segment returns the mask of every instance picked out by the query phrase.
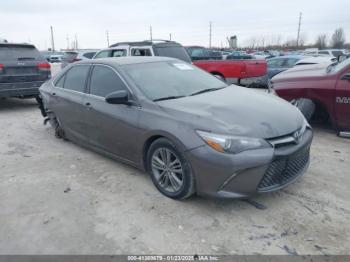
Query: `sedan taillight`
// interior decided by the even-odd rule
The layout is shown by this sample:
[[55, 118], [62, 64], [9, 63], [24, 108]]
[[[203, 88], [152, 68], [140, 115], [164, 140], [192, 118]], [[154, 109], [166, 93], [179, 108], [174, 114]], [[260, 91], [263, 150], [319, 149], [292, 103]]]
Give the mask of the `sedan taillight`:
[[37, 66], [39, 70], [44, 71], [50, 71], [51, 67], [49, 63], [43, 62], [44, 63], [39, 63]]
[[4, 65], [2, 64], [0, 64], [0, 73], [2, 73], [4, 68]]

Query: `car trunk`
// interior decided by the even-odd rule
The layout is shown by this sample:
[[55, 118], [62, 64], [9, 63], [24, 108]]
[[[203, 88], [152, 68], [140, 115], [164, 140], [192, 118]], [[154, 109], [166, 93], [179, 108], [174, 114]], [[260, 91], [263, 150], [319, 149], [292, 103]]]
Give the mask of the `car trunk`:
[[0, 83], [32, 82], [39, 81], [43, 81], [47, 80], [50, 76], [50, 65], [41, 57], [40, 53], [36, 50], [34, 46], [28, 45], [0, 44]]

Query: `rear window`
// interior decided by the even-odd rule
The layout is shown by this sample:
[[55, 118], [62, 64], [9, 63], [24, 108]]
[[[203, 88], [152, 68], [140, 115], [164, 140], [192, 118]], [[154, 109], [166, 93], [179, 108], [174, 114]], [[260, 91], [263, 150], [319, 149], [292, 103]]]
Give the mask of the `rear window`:
[[191, 60], [188, 54], [185, 49], [181, 46], [154, 46], [154, 52], [156, 56], [160, 56], [167, 57], [176, 58], [186, 62], [191, 63]]
[[18, 61], [19, 60], [42, 60], [44, 59], [40, 53], [34, 46], [30, 46], [18, 45], [19, 46], [13, 45], [0, 45], [0, 61], [5, 61], [14, 60]]

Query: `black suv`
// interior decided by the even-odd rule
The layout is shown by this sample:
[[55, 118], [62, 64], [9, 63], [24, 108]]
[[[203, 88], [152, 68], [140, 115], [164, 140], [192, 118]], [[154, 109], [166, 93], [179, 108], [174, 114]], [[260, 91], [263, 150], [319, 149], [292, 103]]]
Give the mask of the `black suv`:
[[0, 43], [0, 98], [13, 97], [26, 98], [39, 96], [38, 88], [47, 80], [51, 77], [50, 65], [40, 53], [33, 45], [29, 44]]

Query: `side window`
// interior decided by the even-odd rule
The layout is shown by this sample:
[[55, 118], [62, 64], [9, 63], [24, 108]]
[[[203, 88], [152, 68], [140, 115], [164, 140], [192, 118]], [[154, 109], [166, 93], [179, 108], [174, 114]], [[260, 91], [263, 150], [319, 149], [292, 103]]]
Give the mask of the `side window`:
[[101, 51], [98, 53], [97, 54], [95, 57], [96, 58], [104, 58], [109, 57], [109, 50], [103, 50], [105, 51]]
[[104, 97], [113, 92], [120, 90], [126, 90], [126, 88], [124, 84], [117, 74], [116, 72], [115, 72], [110, 68], [103, 66], [95, 66], [92, 72], [90, 84], [90, 93], [97, 96]]
[[298, 59], [293, 58], [289, 58], [288, 60], [287, 58], [286, 64], [285, 62], [286, 67], [293, 67], [296, 63], [298, 60]]
[[267, 60], [268, 67], [273, 68], [277, 68], [282, 67], [283, 63], [284, 63], [284, 59], [273, 59], [268, 61]]
[[322, 54], [329, 55], [329, 52], [327, 51], [319, 51], [318, 54]]
[[59, 78], [59, 79], [54, 82], [54, 86], [56, 87], [63, 88], [64, 83], [66, 75], [65, 73], [64, 75]]
[[151, 50], [147, 48], [133, 48], [131, 51], [131, 55], [134, 56], [152, 56]]
[[64, 84], [64, 89], [72, 90], [75, 91], [80, 92], [84, 92], [85, 88], [85, 85], [90, 66], [88, 65], [77, 65], [73, 67], [66, 73]]
[[89, 53], [85, 53], [82, 55], [86, 58], [90, 59], [97, 53], [95, 52], [87, 52]]
[[111, 57], [121, 57], [126, 56], [126, 52], [127, 53], [125, 49], [119, 49], [117, 50], [112, 50], [111, 53]]

